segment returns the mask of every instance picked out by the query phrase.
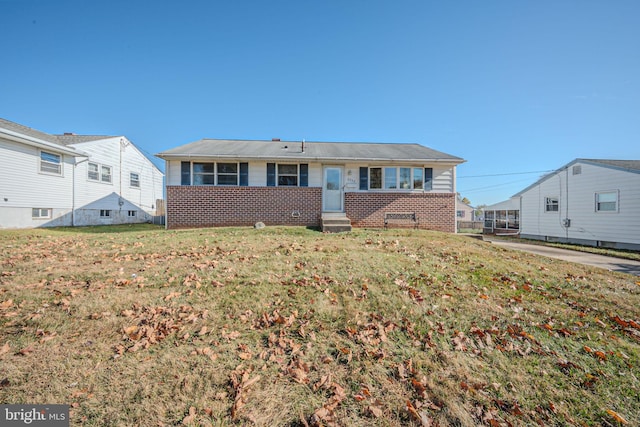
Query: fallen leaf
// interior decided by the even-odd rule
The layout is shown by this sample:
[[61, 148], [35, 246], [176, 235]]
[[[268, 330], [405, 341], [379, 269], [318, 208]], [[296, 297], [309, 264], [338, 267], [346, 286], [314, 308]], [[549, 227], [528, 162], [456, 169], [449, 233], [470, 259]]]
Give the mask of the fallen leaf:
[[196, 419], [197, 411], [195, 407], [191, 406], [189, 409], [189, 415], [188, 415], [183, 419], [182, 423], [183, 425], [187, 425], [193, 423]]
[[379, 404], [372, 404], [367, 407], [367, 412], [374, 416], [375, 418], [379, 418], [383, 415], [383, 411]]
[[8, 342], [1, 347], [0, 348], [0, 355], [2, 355], [9, 352], [10, 350], [10, 346]]
[[627, 420], [619, 414], [616, 412], [610, 409], [607, 409], [606, 412], [615, 420], [619, 423], [625, 425], [629, 424]]

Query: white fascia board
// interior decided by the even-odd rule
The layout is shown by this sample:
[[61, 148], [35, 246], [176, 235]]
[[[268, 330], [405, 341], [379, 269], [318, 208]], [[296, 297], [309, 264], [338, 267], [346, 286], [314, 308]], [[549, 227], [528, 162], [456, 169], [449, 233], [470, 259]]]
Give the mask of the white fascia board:
[[75, 157], [89, 157], [86, 153], [75, 149], [56, 144], [9, 130], [0, 128], [0, 136], [9, 140], [40, 148], [48, 149], [62, 154], [66, 154]]
[[465, 162], [465, 160], [439, 159], [402, 159], [380, 158], [355, 158], [347, 157], [343, 158], [321, 157], [305, 157], [283, 156], [254, 156], [250, 157], [246, 156], [226, 155], [187, 154], [165, 154], [159, 153], [154, 156], [166, 160], [181, 160], [188, 161], [224, 159], [225, 160], [276, 161], [301, 162], [307, 162], [311, 161], [320, 162], [349, 162], [366, 163], [389, 164], [406, 164], [408, 165], [426, 163], [441, 163], [446, 165], [455, 166]]

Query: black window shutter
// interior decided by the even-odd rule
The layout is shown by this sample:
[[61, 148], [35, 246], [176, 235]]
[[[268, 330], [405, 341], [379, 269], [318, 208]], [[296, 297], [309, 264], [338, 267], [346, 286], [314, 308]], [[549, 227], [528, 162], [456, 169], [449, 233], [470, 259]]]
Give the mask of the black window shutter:
[[433, 169], [431, 168], [425, 168], [424, 171], [424, 190], [428, 191], [432, 190], [433, 178]]
[[240, 186], [248, 186], [248, 163], [240, 163], [239, 166], [240, 166], [239, 183]]
[[276, 184], [276, 167], [275, 163], [267, 163], [267, 186], [275, 186]]
[[299, 165], [300, 175], [300, 186], [303, 187], [307, 187], [308, 185], [308, 164], [301, 164]]
[[181, 185], [191, 185], [191, 166], [190, 162], [181, 162]]
[[362, 190], [368, 190], [368, 167], [360, 167], [359, 178], [359, 189]]

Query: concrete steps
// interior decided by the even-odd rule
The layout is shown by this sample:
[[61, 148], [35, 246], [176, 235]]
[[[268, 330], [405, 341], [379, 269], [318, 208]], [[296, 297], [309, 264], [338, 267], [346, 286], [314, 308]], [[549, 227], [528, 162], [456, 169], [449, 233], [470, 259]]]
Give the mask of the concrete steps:
[[352, 231], [351, 220], [343, 213], [323, 213], [321, 217], [321, 228], [322, 232], [335, 233], [344, 232], [348, 232]]

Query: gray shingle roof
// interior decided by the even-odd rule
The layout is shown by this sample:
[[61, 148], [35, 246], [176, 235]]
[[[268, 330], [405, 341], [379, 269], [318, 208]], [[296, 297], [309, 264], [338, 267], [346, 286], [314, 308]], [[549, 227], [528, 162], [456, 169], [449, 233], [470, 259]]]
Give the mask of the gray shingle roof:
[[633, 171], [640, 171], [640, 160], [618, 160], [596, 159], [577, 159], [582, 161], [587, 162], [604, 165], [607, 166], [611, 166], [615, 168]]
[[162, 152], [156, 155], [163, 159], [182, 158], [204, 158], [262, 159], [321, 160], [350, 160], [383, 161], [387, 160], [406, 161], [439, 161], [455, 163], [463, 163], [463, 159], [418, 144], [386, 143], [321, 142], [242, 140], [229, 140], [204, 139]]
[[0, 119], [0, 127], [24, 135], [35, 138], [54, 144], [66, 146], [81, 143], [111, 138], [112, 136], [85, 135], [67, 134], [59, 135], [49, 134], [23, 125], [1, 118]]
[[61, 144], [54, 135], [48, 134], [14, 122], [4, 119], [0, 118], [0, 127], [18, 133], [45, 141], [50, 143], [57, 144]]
[[116, 137], [115, 136], [95, 135], [85, 135], [67, 134], [62, 135], [55, 135], [59, 143], [63, 145], [70, 145], [100, 140]]

